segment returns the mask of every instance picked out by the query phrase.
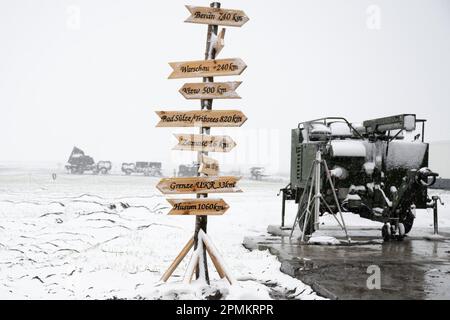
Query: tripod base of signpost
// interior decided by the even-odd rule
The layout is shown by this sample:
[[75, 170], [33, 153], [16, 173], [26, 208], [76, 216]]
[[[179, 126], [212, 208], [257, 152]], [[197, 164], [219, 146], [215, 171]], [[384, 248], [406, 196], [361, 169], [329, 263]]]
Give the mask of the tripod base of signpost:
[[[201, 269], [204, 266], [202, 262], [204, 249], [209, 256], [221, 279], [226, 279], [232, 285], [236, 282], [228, 271], [217, 249], [207, 234], [201, 229], [198, 234], [198, 244], [192, 255], [184, 276], [183, 283], [191, 283], [194, 273], [197, 268]], [[161, 279], [162, 283], [167, 281], [173, 273], [180, 263], [194, 246], [194, 238], [192, 237], [184, 247], [164, 274]], [[200, 278], [203, 273], [200, 271]]]

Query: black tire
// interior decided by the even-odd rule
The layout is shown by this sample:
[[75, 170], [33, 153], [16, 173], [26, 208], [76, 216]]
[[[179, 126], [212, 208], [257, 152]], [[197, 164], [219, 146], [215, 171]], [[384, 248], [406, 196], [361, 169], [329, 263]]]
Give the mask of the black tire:
[[386, 241], [386, 242], [391, 240], [391, 233], [390, 226], [388, 224], [384, 224], [381, 231], [382, 231], [382, 236], [384, 241]]
[[409, 212], [406, 217], [402, 222], [404, 224], [405, 230], [405, 234], [408, 234], [412, 228], [414, 221], [415, 217], [414, 216], [411, 212]]
[[106, 168], [102, 168], [100, 171], [100, 173], [104, 175], [108, 173], [108, 172]]

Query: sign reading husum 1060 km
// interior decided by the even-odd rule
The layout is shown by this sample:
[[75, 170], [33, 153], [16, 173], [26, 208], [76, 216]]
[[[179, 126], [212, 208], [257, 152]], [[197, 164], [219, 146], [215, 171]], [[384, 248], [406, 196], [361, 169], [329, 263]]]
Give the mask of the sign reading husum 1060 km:
[[240, 110], [200, 110], [198, 111], [156, 111], [156, 113], [161, 119], [157, 126], [158, 127], [231, 127], [240, 127], [248, 119]]
[[229, 208], [228, 204], [222, 199], [204, 198], [206, 199], [166, 199], [172, 206], [172, 210], [167, 214], [172, 215], [223, 215]]
[[247, 65], [239, 58], [233, 58], [229, 59], [205, 60], [192, 61], [172, 62], [168, 63], [174, 71], [169, 75], [169, 79], [204, 77], [226, 76], [239, 75], [246, 69]]

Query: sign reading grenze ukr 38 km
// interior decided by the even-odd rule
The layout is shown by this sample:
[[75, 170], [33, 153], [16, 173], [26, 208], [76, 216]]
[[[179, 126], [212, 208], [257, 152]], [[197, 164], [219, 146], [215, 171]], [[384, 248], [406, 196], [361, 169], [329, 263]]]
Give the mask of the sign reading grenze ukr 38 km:
[[156, 111], [156, 113], [161, 119], [157, 126], [158, 127], [231, 127], [240, 127], [248, 118], [239, 110], [201, 110], [199, 111]]
[[207, 60], [175, 62], [168, 63], [173, 68], [173, 72], [169, 75], [169, 79], [191, 78], [200, 77], [230, 76], [235, 75], [239, 75], [247, 68], [246, 64], [239, 58], [233, 58], [229, 59]]
[[240, 179], [240, 177], [228, 176], [222, 176], [218, 177], [201, 177], [179, 178], [164, 178], [157, 184], [156, 188], [164, 194], [180, 194], [203, 193], [230, 193], [243, 192], [237, 187], [237, 183]]

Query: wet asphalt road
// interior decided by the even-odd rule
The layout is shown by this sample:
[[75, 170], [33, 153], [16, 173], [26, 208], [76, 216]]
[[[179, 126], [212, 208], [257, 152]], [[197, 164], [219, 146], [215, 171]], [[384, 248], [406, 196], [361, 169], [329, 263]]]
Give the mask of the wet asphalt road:
[[[330, 245], [302, 245], [286, 236], [266, 236], [254, 238], [245, 238], [244, 245], [249, 249], [270, 250], [271, 253], [277, 255], [282, 264], [281, 270], [286, 273], [301, 280], [312, 287], [315, 291], [324, 296], [333, 299], [450, 299], [450, 229], [441, 230], [440, 234], [445, 236], [438, 240], [426, 240], [431, 230], [419, 229], [414, 229], [410, 236], [401, 241], [382, 242], [379, 238], [380, 230], [372, 229], [359, 232], [352, 230], [352, 244]], [[381, 284], [380, 289], [368, 289], [367, 282], [375, 269], [368, 269], [370, 265], [379, 267]], [[334, 230], [329, 230], [329, 235], [340, 237]]]

